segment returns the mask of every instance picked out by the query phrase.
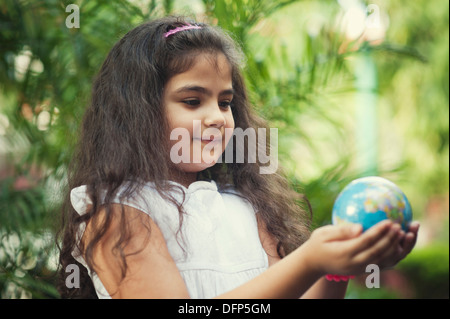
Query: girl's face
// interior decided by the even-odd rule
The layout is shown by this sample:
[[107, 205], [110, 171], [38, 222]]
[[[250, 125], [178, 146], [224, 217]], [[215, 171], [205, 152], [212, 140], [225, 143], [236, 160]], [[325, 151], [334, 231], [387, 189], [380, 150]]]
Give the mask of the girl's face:
[[188, 173], [196, 173], [214, 165], [221, 155], [230, 139], [234, 125], [234, 121], [230, 104], [233, 98], [233, 93], [231, 68], [226, 58], [221, 52], [217, 54], [201, 54], [196, 58], [192, 67], [187, 71], [173, 76], [167, 83], [164, 90], [163, 99], [169, 123], [170, 133], [170, 158], [179, 170]]

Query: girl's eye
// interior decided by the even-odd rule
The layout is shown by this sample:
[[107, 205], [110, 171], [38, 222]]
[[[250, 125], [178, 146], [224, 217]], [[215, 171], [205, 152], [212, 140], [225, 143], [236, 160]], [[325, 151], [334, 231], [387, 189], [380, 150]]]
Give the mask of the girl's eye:
[[183, 103], [188, 105], [191, 106], [198, 106], [200, 104], [200, 100], [194, 99], [190, 99], [192, 100], [184, 100]]
[[222, 108], [229, 108], [231, 105], [231, 101], [221, 101], [220, 103], [219, 101], [219, 106]]

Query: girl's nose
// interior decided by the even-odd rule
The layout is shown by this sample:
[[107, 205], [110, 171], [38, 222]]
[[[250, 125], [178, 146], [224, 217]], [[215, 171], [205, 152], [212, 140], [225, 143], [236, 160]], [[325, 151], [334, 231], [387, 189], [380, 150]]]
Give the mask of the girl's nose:
[[214, 107], [209, 108], [207, 114], [205, 115], [204, 122], [205, 126], [212, 127], [220, 128], [226, 124], [226, 121], [224, 115], [219, 107], [217, 105]]

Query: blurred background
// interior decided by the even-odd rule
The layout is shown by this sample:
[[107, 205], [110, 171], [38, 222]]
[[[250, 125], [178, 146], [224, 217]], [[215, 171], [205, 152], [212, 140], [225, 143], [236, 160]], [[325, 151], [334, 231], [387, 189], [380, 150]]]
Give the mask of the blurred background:
[[[244, 70], [252, 103], [279, 133], [279, 159], [293, 184], [311, 200], [315, 227], [330, 223], [333, 203], [340, 190], [354, 178], [370, 175], [384, 176], [401, 187], [411, 202], [415, 219], [421, 222], [418, 242], [414, 251], [395, 268], [382, 272], [380, 288], [365, 287], [365, 276], [352, 280], [346, 298], [449, 298], [449, 2], [445, 0], [374, 0], [370, 1], [336, 0], [164, 0], [83, 0], [0, 0], [0, 298], [59, 298], [55, 285], [58, 256], [54, 236], [60, 218], [58, 209], [67, 166], [74, 146], [81, 117], [89, 100], [92, 80], [110, 49], [126, 32], [145, 20], [170, 14], [185, 14], [202, 21], [218, 25], [231, 32], [241, 45], [247, 57], [247, 65]], [[65, 10], [71, 3], [79, 7], [79, 22], [75, 18], [73, 9]]]

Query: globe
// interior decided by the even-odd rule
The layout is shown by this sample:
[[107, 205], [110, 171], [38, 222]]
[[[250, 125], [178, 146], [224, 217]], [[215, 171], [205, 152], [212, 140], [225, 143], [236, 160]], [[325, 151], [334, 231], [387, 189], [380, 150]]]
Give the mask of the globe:
[[382, 220], [389, 219], [400, 224], [403, 230], [407, 231], [412, 218], [412, 210], [409, 202], [406, 196], [398, 186], [392, 182], [384, 178], [376, 176], [370, 176], [352, 180], [340, 193], [336, 199], [333, 207], [332, 216], [332, 220], [333, 224], [357, 223], [362, 225], [364, 231]]

